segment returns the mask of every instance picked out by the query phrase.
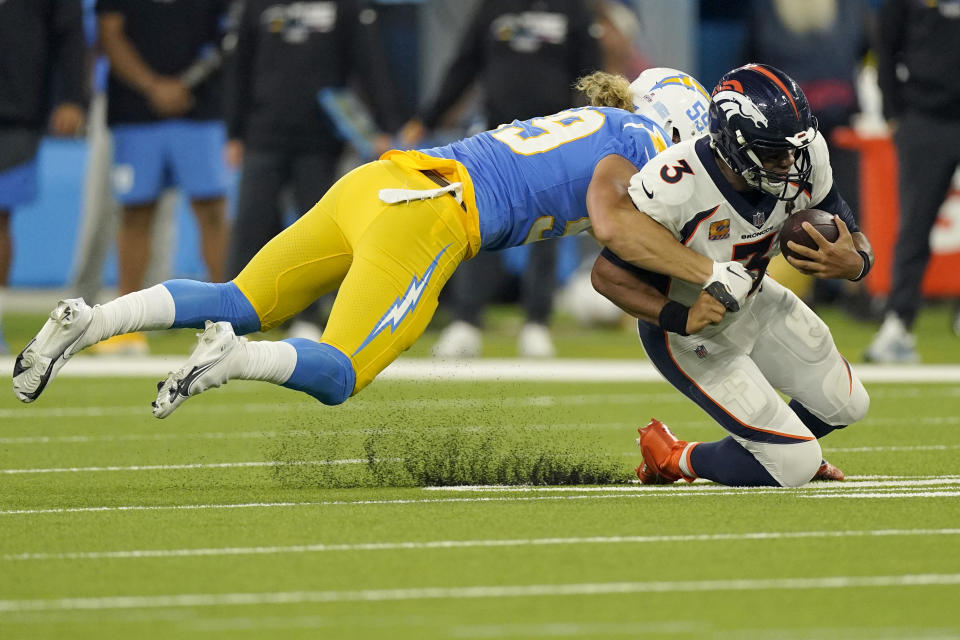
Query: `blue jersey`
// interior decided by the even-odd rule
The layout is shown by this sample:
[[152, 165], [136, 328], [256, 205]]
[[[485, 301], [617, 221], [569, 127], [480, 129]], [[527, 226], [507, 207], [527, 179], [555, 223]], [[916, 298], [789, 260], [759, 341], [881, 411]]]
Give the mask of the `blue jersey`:
[[596, 165], [605, 156], [615, 154], [624, 157], [640, 169], [651, 158], [668, 145], [666, 136], [662, 129], [647, 118], [620, 109], [603, 107], [583, 107], [525, 121], [517, 121], [445, 146], [422, 150], [423, 154], [457, 160], [465, 166], [473, 183], [483, 250], [497, 250], [545, 239], [575, 234], [591, 228], [586, 203], [586, 193]]

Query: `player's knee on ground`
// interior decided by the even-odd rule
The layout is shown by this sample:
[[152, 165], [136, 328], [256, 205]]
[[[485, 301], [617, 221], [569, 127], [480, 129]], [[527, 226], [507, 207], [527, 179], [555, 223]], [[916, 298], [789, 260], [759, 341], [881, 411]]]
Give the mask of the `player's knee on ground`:
[[859, 379], [853, 378], [852, 390], [837, 419], [839, 424], [852, 424], [861, 420], [866, 416], [869, 409], [870, 401], [869, 395]]
[[869, 395], [861, 382], [853, 373], [848, 364], [842, 358], [836, 357], [836, 364], [823, 379], [822, 383], [823, 397], [817, 401], [805, 403], [808, 409], [825, 422], [832, 425], [848, 425], [860, 421], [866, 416], [870, 402]]
[[746, 447], [782, 487], [797, 487], [808, 483], [814, 476], [822, 462], [822, 452], [817, 439], [789, 444], [745, 443]]
[[284, 340], [294, 347], [297, 353], [297, 362], [293, 373], [282, 386], [305, 392], [326, 405], [337, 405], [343, 403], [353, 393], [356, 377], [352, 362], [348, 356], [330, 345], [303, 339], [296, 338]]

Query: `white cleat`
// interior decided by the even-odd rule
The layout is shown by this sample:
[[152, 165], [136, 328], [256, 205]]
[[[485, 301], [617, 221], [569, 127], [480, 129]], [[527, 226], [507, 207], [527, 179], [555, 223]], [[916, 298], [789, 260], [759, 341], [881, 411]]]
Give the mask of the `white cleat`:
[[94, 311], [80, 298], [60, 301], [40, 331], [16, 358], [13, 373], [13, 391], [17, 398], [24, 403], [30, 403], [37, 399], [49, 383], [72, 356], [78, 351], [77, 345], [92, 321]]
[[158, 393], [156, 401], [152, 403], [153, 415], [158, 418], [166, 418], [189, 397], [195, 396], [209, 389], [221, 386], [229, 380], [237, 359], [242, 357], [242, 347], [247, 339], [236, 336], [229, 322], [214, 322], [207, 320], [203, 332], [199, 334], [199, 342], [183, 367], [175, 372], [171, 372], [165, 380], [158, 383]]
[[458, 320], [450, 324], [441, 334], [432, 351], [433, 357], [447, 359], [460, 359], [477, 358], [481, 355], [483, 335], [481, 330], [468, 322]]
[[864, 355], [864, 359], [868, 362], [883, 364], [903, 364], [918, 363], [920, 359], [915, 347], [917, 338], [908, 331], [902, 321], [894, 313], [886, 314], [884, 321]]
[[518, 338], [518, 353], [520, 357], [527, 358], [552, 358], [556, 356], [556, 350], [551, 337], [550, 332], [547, 326], [536, 323], [526, 323], [522, 328]]

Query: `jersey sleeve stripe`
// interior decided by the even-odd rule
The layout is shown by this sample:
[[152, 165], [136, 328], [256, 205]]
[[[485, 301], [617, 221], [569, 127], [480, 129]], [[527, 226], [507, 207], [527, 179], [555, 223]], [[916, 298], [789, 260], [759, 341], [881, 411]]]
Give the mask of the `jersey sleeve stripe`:
[[720, 205], [718, 205], [712, 209], [698, 213], [681, 228], [680, 237], [680, 242], [685, 245], [686, 245], [696, 232], [697, 229], [702, 222], [710, 217], [716, 212]]

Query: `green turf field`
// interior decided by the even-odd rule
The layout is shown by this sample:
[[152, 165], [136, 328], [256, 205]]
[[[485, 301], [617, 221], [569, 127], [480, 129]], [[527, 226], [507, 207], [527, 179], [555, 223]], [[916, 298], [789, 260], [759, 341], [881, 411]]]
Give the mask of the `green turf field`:
[[[0, 400], [0, 637], [7, 638], [758, 638], [960, 638], [960, 430], [960, 388], [946, 384], [871, 384], [871, 418], [824, 441], [825, 455], [850, 475], [848, 482], [790, 490], [736, 490], [703, 483], [646, 488], [621, 482], [639, 458], [633, 445], [636, 426], [654, 414], [669, 422], [683, 438], [716, 439], [720, 429], [665, 384], [584, 384], [529, 382], [423, 383], [380, 381], [343, 407], [324, 408], [290, 391], [242, 381], [192, 400], [165, 422], [150, 417], [153, 380], [63, 377], [34, 406], [19, 406], [9, 395]], [[388, 487], [390, 475], [371, 473], [365, 456], [400, 461], [412, 445], [422, 469], [438, 471], [448, 454], [477, 463], [446, 470], [448, 478], [465, 482], [494, 466], [521, 475], [543, 460], [613, 471], [612, 485], [492, 488]]]

